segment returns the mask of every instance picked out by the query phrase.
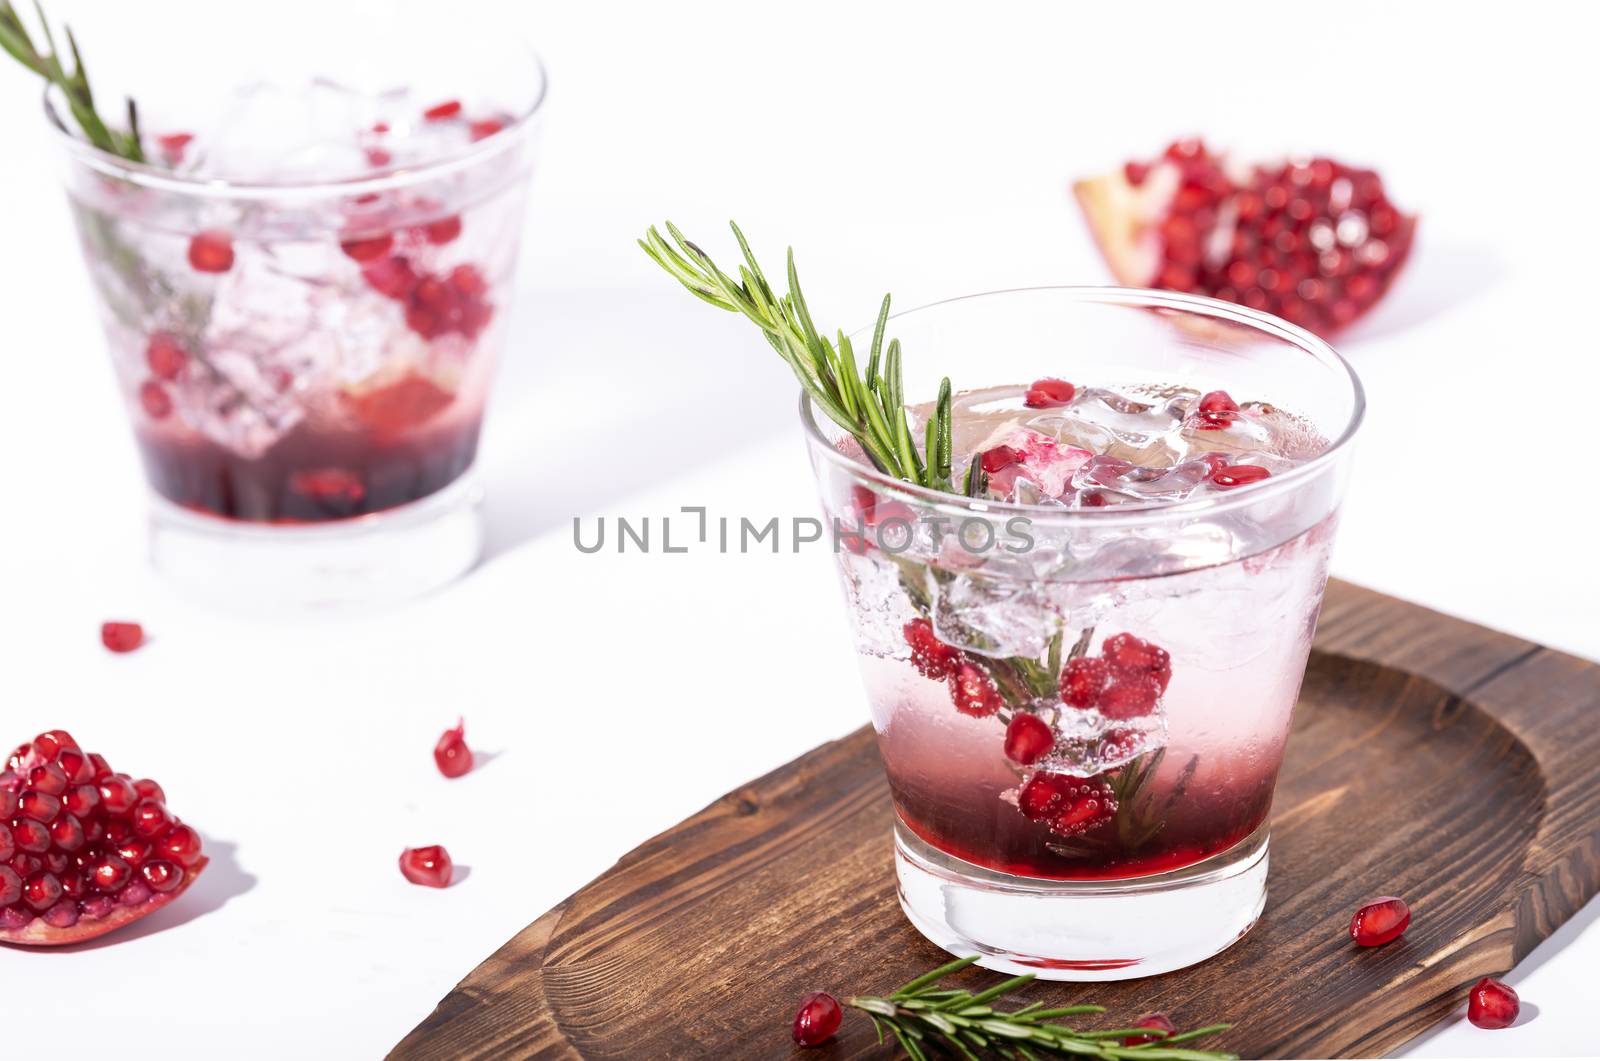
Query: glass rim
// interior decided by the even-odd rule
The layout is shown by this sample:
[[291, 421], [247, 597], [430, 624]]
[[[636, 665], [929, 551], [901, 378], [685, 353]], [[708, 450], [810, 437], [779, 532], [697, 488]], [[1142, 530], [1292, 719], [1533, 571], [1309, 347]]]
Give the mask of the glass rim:
[[146, 162], [136, 162], [117, 156], [75, 135], [58, 112], [59, 89], [51, 84], [43, 91], [41, 100], [47, 123], [70, 156], [94, 170], [151, 189], [203, 198], [246, 200], [323, 197], [330, 195], [356, 196], [400, 188], [463, 171], [512, 150], [526, 133], [548, 96], [549, 76], [542, 58], [521, 35], [515, 35], [516, 46], [530, 65], [537, 82], [530, 102], [511, 114], [501, 129], [459, 151], [428, 162], [329, 180], [239, 180], [178, 173]]
[[[1049, 505], [970, 498], [917, 485], [890, 476], [840, 451], [822, 432], [810, 393], [801, 388], [799, 415], [810, 446], [850, 474], [879, 488], [930, 507], [977, 516], [1003, 517], [1025, 516], [1036, 522], [1113, 524], [1150, 522], [1152, 518], [1182, 517], [1240, 508], [1289, 492], [1323, 472], [1348, 448], [1363, 421], [1366, 409], [1365, 390], [1352, 366], [1327, 341], [1302, 328], [1270, 314], [1209, 297], [1161, 290], [1103, 285], [1042, 285], [978, 292], [934, 301], [892, 314], [888, 320], [973, 300], [1028, 293], [1055, 292], [1072, 302], [1174, 310], [1242, 326], [1292, 345], [1339, 373], [1348, 385], [1353, 407], [1343, 430], [1318, 455], [1283, 473], [1221, 493], [1175, 503], [1152, 501], [1073, 509]], [[871, 335], [872, 326], [854, 332], [852, 338]]]

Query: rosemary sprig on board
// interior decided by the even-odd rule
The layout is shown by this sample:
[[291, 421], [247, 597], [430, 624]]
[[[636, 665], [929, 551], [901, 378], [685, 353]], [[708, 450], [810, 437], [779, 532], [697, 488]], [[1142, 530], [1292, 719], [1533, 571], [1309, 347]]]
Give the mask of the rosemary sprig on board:
[[[1085, 1031], [1057, 1022], [1062, 1018], [1102, 1013], [1105, 1008], [1093, 1005], [1047, 1008], [1036, 1002], [1008, 1012], [995, 1009], [992, 1004], [1035, 979], [1032, 974], [1011, 978], [978, 993], [937, 989], [940, 980], [978, 961], [976, 956], [957, 960], [912, 980], [887, 997], [859, 996], [846, 998], [843, 1004], [866, 1013], [877, 1029], [880, 1042], [891, 1036], [913, 1061], [927, 1061], [930, 1047], [973, 1061], [995, 1058], [1031, 1061], [1054, 1056], [1097, 1058], [1112, 1061], [1232, 1061], [1234, 1054], [1184, 1048], [1179, 1045], [1229, 1029], [1230, 1024], [1215, 1024], [1172, 1035], [1156, 1029], [1137, 1027]], [[1122, 1040], [1144, 1036], [1155, 1040], [1128, 1047]]]
[[924, 447], [919, 453], [905, 409], [900, 344], [895, 338], [884, 344], [891, 297], [884, 295], [864, 369], [859, 371], [852, 341], [840, 330], [833, 341], [817, 331], [799, 285], [792, 248], [787, 257], [787, 294], [779, 296], [767, 280], [737, 225], [730, 223], [744, 258], [737, 280], [720, 269], [702, 249], [688, 239], [669, 221], [670, 243], [653, 225], [638, 245], [696, 296], [720, 309], [741, 313], [758, 326], [818, 406], [837, 424], [854, 435], [877, 470], [908, 482], [946, 492], [959, 492], [952, 480], [951, 389], [949, 378], [943, 380], [933, 416], [927, 422]]
[[0, 47], [19, 62], [59, 90], [88, 141], [101, 150], [135, 162], [145, 162], [136, 104], [130, 97], [126, 102], [127, 127], [125, 131], [112, 128], [100, 117], [76, 40], [70, 28], [63, 28], [70, 51], [71, 70], [63, 62], [48, 20], [36, 0], [34, 4], [46, 50], [37, 47], [10, 0], [0, 0]]

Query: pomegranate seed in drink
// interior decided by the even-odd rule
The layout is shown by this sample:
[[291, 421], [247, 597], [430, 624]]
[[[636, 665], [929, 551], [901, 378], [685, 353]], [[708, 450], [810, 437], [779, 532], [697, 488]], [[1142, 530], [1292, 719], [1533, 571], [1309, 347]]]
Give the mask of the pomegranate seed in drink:
[[393, 234], [384, 233], [372, 236], [347, 238], [340, 242], [341, 250], [346, 256], [359, 263], [371, 263], [387, 256], [394, 244]]
[[1496, 979], [1486, 977], [1479, 980], [1469, 992], [1468, 1019], [1475, 1026], [1486, 1029], [1501, 1029], [1511, 1026], [1516, 1020], [1520, 1012], [1520, 1000], [1516, 992], [1508, 985]]
[[459, 215], [453, 215], [429, 223], [424, 226], [425, 237], [430, 244], [440, 245], [450, 243], [458, 237], [462, 230], [462, 221]]
[[792, 1028], [792, 1036], [795, 1042], [803, 1047], [818, 1046], [830, 1039], [837, 1033], [842, 1021], [842, 1010], [836, 999], [826, 992], [813, 992], [803, 997], [794, 1017]]
[[902, 631], [905, 640], [911, 650], [911, 662], [921, 675], [932, 680], [944, 680], [951, 676], [960, 661], [960, 651], [939, 641], [930, 622], [923, 618], [917, 618], [905, 624]]
[[1073, 399], [1077, 390], [1073, 384], [1059, 379], [1046, 378], [1037, 380], [1029, 387], [1024, 399], [1024, 404], [1030, 408], [1048, 408], [1068, 405]]
[[424, 110], [423, 115], [426, 121], [444, 121], [453, 119], [461, 114], [463, 107], [459, 100], [451, 99], [431, 106]]
[[471, 121], [468, 126], [470, 138], [474, 141], [479, 141], [500, 132], [504, 127], [504, 122], [497, 118], [487, 118]]
[[140, 403], [145, 413], [150, 419], [159, 421], [168, 417], [173, 412], [173, 403], [165, 388], [156, 380], [147, 380], [140, 385], [138, 393]]
[[1399, 938], [1408, 928], [1410, 917], [1409, 907], [1401, 898], [1390, 896], [1382, 896], [1363, 904], [1352, 917], [1349, 929], [1351, 938], [1358, 946], [1367, 947], [1380, 946]]
[[192, 236], [188, 250], [188, 260], [194, 270], [206, 273], [225, 273], [232, 268], [236, 258], [231, 234], [222, 230], [207, 230]]
[[1009, 724], [1004, 737], [1004, 750], [1007, 757], [1020, 765], [1030, 765], [1042, 758], [1050, 751], [1054, 743], [1054, 735], [1049, 725], [1034, 714], [1018, 713]]
[[138, 623], [119, 621], [108, 621], [101, 625], [101, 639], [104, 647], [115, 653], [129, 653], [144, 645], [145, 637], [142, 626]]
[[1209, 477], [1211, 482], [1222, 488], [1232, 488], [1264, 480], [1270, 476], [1270, 472], [1267, 468], [1245, 464], [1225, 465], [1211, 472]]
[[1004, 703], [993, 683], [981, 668], [969, 662], [959, 662], [949, 677], [948, 682], [951, 698], [957, 710], [966, 715], [977, 717], [989, 716], [998, 712]]
[[1110, 677], [1110, 670], [1105, 660], [1095, 657], [1079, 657], [1069, 661], [1064, 668], [1060, 681], [1060, 694], [1064, 702], [1071, 706], [1079, 708], [1090, 708], [1097, 705]]
[[452, 881], [453, 865], [449, 854], [442, 845], [433, 845], [424, 847], [404, 849], [399, 860], [400, 870], [407, 880], [414, 884], [437, 888], [447, 888]]
[[434, 759], [439, 770], [446, 778], [457, 778], [469, 772], [473, 765], [473, 754], [464, 739], [464, 721], [459, 718], [455, 727], [446, 730], [437, 741], [434, 751]]
[[171, 382], [177, 380], [188, 360], [188, 354], [177, 337], [167, 332], [157, 331], [151, 335], [146, 347], [146, 362], [153, 375], [158, 379]]

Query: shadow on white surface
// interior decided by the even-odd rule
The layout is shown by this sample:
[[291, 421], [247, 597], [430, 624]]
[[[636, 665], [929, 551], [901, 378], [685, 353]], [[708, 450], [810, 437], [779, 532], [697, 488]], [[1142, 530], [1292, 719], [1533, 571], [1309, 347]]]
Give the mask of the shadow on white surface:
[[204, 847], [209, 863], [198, 879], [175, 901], [123, 929], [84, 943], [54, 948], [54, 952], [69, 953], [128, 943], [154, 933], [176, 928], [220, 909], [228, 902], [253, 888], [258, 880], [239, 866], [236, 856], [237, 844], [205, 838]]
[[1364, 341], [1384, 339], [1413, 328], [1483, 297], [1505, 272], [1504, 264], [1494, 250], [1486, 245], [1430, 244], [1424, 236], [1397, 281], [1394, 290], [1378, 303], [1371, 316], [1352, 327], [1340, 345], [1355, 345]]

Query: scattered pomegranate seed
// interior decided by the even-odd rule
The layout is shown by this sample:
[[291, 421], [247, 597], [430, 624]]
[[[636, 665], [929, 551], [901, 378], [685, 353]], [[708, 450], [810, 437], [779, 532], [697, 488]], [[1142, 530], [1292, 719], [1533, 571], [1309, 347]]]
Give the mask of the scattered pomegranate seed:
[[1202, 396], [1196, 406], [1199, 422], [1197, 426], [1203, 430], [1215, 430], [1225, 428], [1239, 419], [1240, 407], [1225, 391], [1213, 391]]
[[929, 620], [920, 617], [903, 625], [903, 635], [911, 651], [911, 663], [924, 677], [934, 680], [944, 680], [950, 677], [961, 660], [960, 651], [938, 639]]
[[464, 739], [464, 721], [459, 718], [456, 726], [445, 731], [437, 741], [433, 754], [438, 769], [446, 778], [457, 778], [469, 772], [473, 765], [473, 754]]
[[452, 880], [453, 864], [446, 849], [438, 844], [419, 848], [405, 848], [399, 859], [400, 870], [407, 880], [414, 884], [437, 888], [447, 888]]
[[993, 474], [1022, 461], [1024, 456], [1022, 453], [1010, 446], [1001, 445], [983, 452], [981, 459], [981, 466], [986, 473]]
[[504, 121], [497, 118], [488, 118], [471, 121], [468, 126], [469, 133], [471, 140], [476, 141], [482, 140], [499, 132], [505, 127]]
[[173, 403], [165, 388], [156, 380], [147, 380], [140, 385], [138, 394], [140, 403], [145, 413], [153, 420], [161, 420], [170, 415], [173, 410]]
[[1060, 693], [1064, 702], [1073, 707], [1090, 708], [1097, 705], [1101, 694], [1110, 678], [1110, 669], [1103, 659], [1088, 657], [1079, 657], [1069, 661], [1063, 670], [1060, 681]]
[[963, 661], [959, 663], [949, 677], [948, 682], [951, 698], [957, 710], [964, 714], [975, 717], [985, 717], [995, 714], [1004, 704], [991, 679], [975, 664]]
[[1408, 905], [1401, 898], [1390, 896], [1381, 896], [1362, 905], [1353, 916], [1349, 928], [1350, 937], [1358, 946], [1371, 947], [1386, 944], [1400, 937], [1409, 926], [1410, 914]]
[[157, 135], [155, 139], [163, 157], [169, 165], [177, 165], [182, 159], [188, 146], [194, 140], [194, 134], [186, 132]]
[[431, 222], [422, 227], [427, 242], [437, 245], [444, 245], [456, 239], [462, 231], [462, 222], [459, 215], [453, 215]]
[[398, 300], [408, 300], [419, 278], [407, 259], [395, 255], [371, 263], [362, 270], [363, 279], [373, 288], [387, 297]]
[[1116, 680], [1103, 691], [1098, 704], [1099, 710], [1108, 718], [1124, 720], [1149, 714], [1154, 708], [1161, 691], [1153, 679], [1141, 676]]
[[164, 331], [158, 331], [151, 334], [148, 340], [146, 350], [146, 361], [153, 375], [159, 379], [168, 381], [177, 380], [188, 360], [188, 354], [176, 336]]
[[376, 236], [342, 239], [340, 246], [343, 253], [350, 258], [361, 263], [370, 263], [386, 256], [393, 246], [394, 238], [392, 234], [385, 233]]
[[140, 648], [144, 642], [144, 632], [140, 624], [131, 622], [107, 621], [101, 625], [101, 639], [104, 646], [109, 650], [116, 653], [128, 653]]
[[205, 230], [192, 237], [188, 249], [188, 259], [192, 268], [197, 271], [209, 273], [224, 273], [230, 270], [234, 263], [234, 251], [231, 234], [222, 230]]
[[437, 104], [424, 110], [423, 117], [429, 121], [441, 121], [453, 119], [459, 115], [463, 109], [460, 100], [451, 99]]
[[52, 946], [89, 940], [138, 919], [176, 898], [207, 865], [199, 835], [170, 815], [157, 782], [112, 773], [103, 757], [85, 752], [64, 730], [51, 730], [20, 746], [0, 773], [0, 942]]
[[836, 999], [826, 992], [813, 992], [803, 997], [793, 1020], [792, 1035], [795, 1042], [803, 1047], [819, 1046], [835, 1035], [842, 1021], [842, 1010]]
[[1479, 980], [1469, 992], [1468, 1019], [1475, 1026], [1486, 1029], [1501, 1029], [1511, 1026], [1518, 1017], [1520, 1010], [1520, 1000], [1515, 990], [1500, 980], [1485, 977]]
[[1241, 464], [1237, 465], [1224, 465], [1213, 470], [1209, 476], [1210, 481], [1221, 488], [1232, 488], [1260, 481], [1269, 477], [1271, 473], [1267, 468], [1254, 465]]
[[390, 125], [386, 122], [381, 120], [374, 123], [370, 128], [370, 132], [376, 135], [386, 135], [390, 130]]
[[389, 150], [377, 147], [369, 147], [364, 150], [364, 154], [369, 166], [376, 168], [382, 168], [392, 164], [393, 156]]
[[1007, 727], [1004, 742], [1004, 752], [1011, 760], [1023, 765], [1030, 765], [1047, 755], [1054, 745], [1054, 735], [1049, 725], [1037, 716], [1029, 713], [1018, 713]]
[[1073, 384], [1059, 379], [1048, 378], [1037, 380], [1031, 384], [1025, 395], [1024, 404], [1031, 408], [1047, 408], [1063, 406], [1071, 402], [1076, 394], [1076, 389]]
[[1176, 1027], [1165, 1013], [1157, 1011], [1142, 1016], [1131, 1027], [1148, 1028], [1166, 1033], [1165, 1035], [1138, 1035], [1126, 1037], [1122, 1041], [1124, 1046], [1135, 1046], [1154, 1042], [1176, 1033]]

